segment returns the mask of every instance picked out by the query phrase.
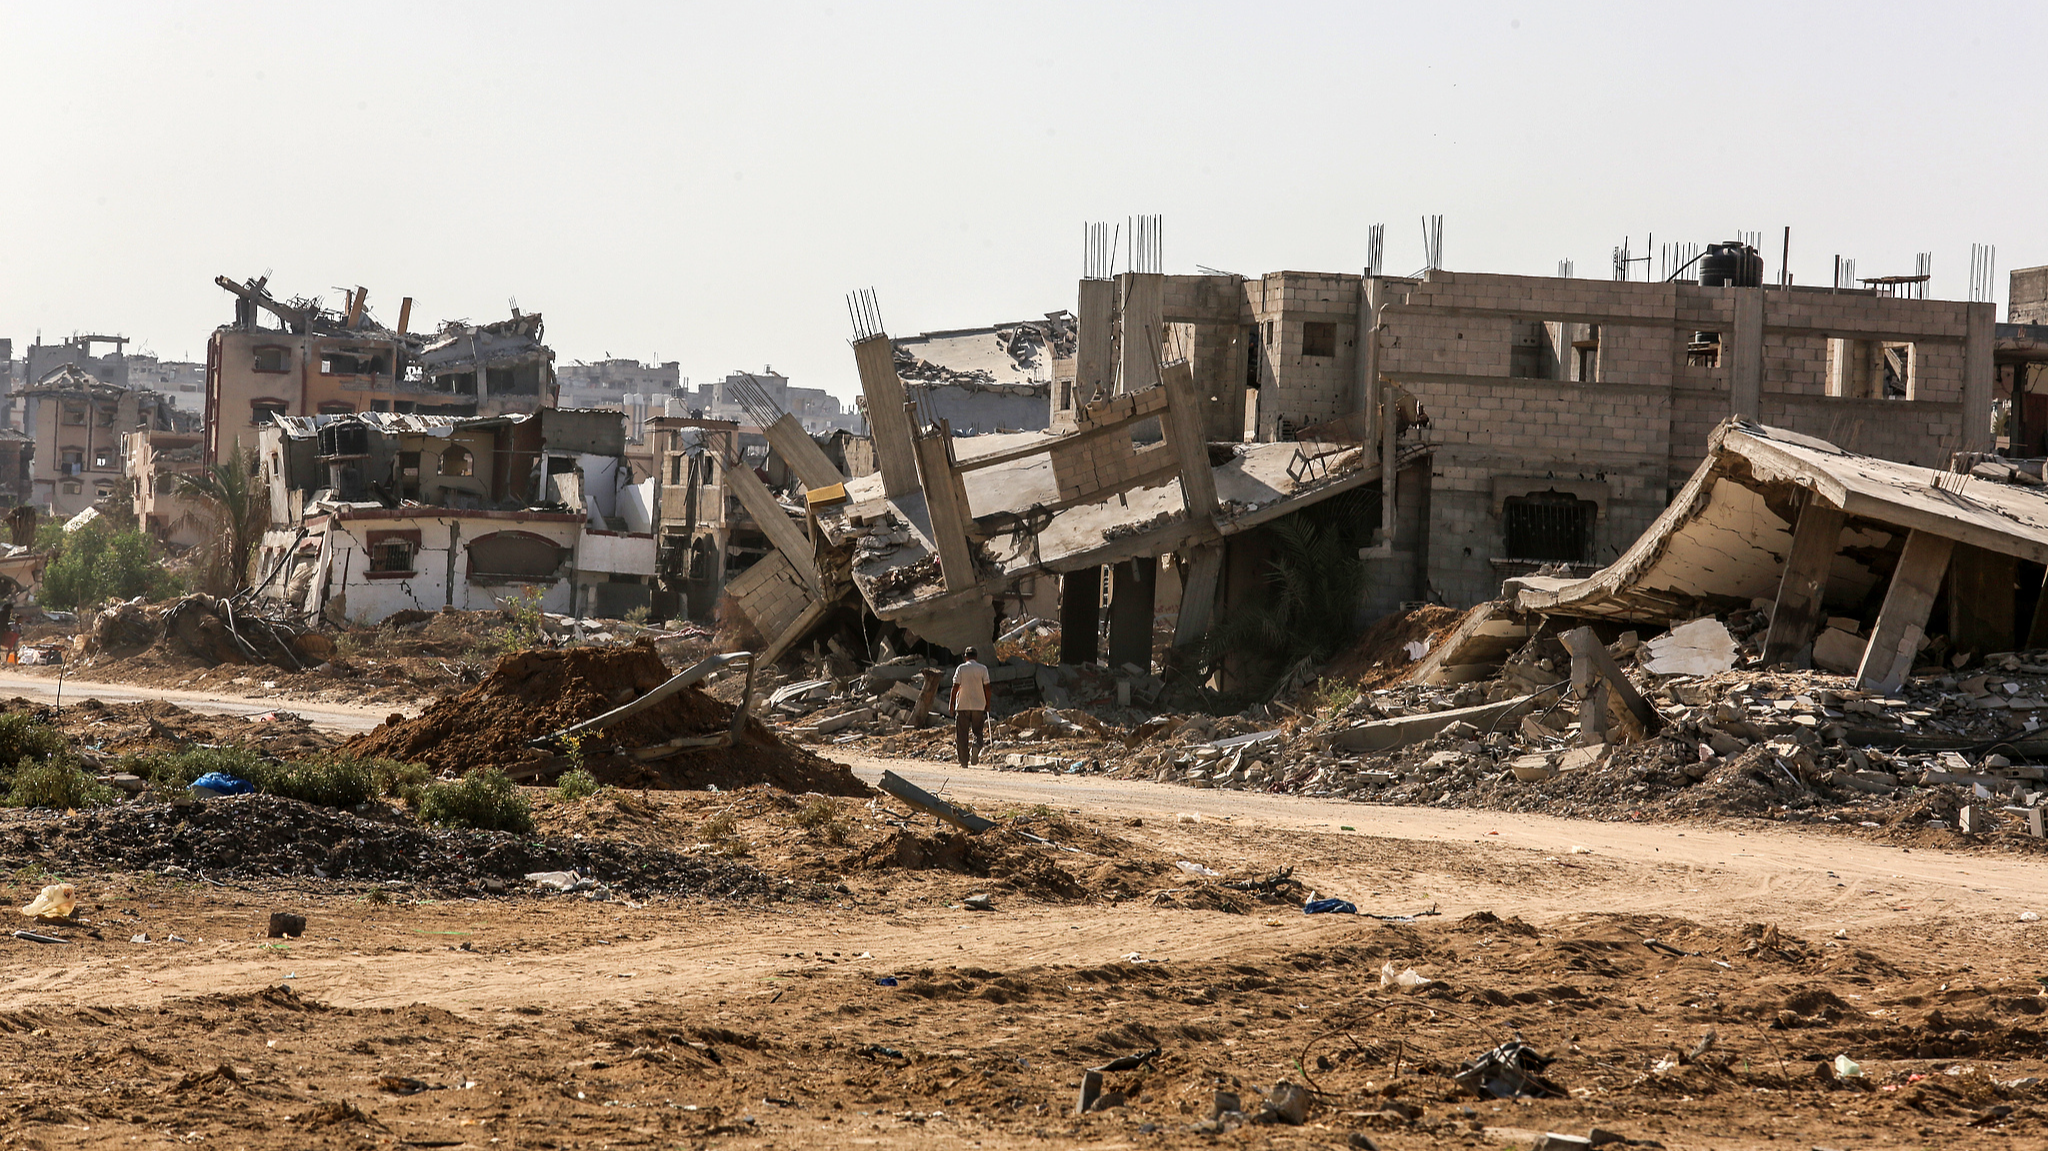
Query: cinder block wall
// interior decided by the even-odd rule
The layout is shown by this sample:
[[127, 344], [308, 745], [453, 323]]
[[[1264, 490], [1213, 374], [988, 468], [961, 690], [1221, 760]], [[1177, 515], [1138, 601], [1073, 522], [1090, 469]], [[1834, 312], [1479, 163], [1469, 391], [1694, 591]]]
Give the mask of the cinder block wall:
[[[1255, 331], [1262, 348], [1262, 388], [1257, 400], [1259, 440], [1279, 440], [1282, 421], [1296, 428], [1332, 420], [1353, 410], [1356, 404], [1358, 316], [1361, 276], [1340, 274], [1281, 272], [1267, 275], [1255, 286], [1247, 285]], [[1333, 356], [1308, 356], [1303, 348], [1304, 324], [1311, 322], [1332, 323], [1336, 329]]]
[[2009, 291], [2008, 322], [2018, 324], [2037, 324], [2048, 323], [2048, 265], [2012, 270], [2009, 276]]
[[[1681, 283], [1652, 284], [1438, 272], [1393, 295], [1382, 316], [1381, 371], [1425, 406], [1430, 422], [1410, 435], [1434, 447], [1425, 574], [1433, 591], [1455, 605], [1497, 595], [1505, 536], [1496, 504], [1496, 482], [1539, 492], [1544, 478], [1603, 484], [1593, 560], [1611, 561], [1646, 529], [1703, 457], [1711, 430], [1731, 413], [1729, 375], [1736, 290]], [[1834, 441], [1851, 450], [1934, 466], [1961, 444], [1965, 305], [1959, 302], [1903, 300], [1868, 295], [1766, 290], [1760, 420]], [[1916, 336], [1911, 400], [1846, 399], [1826, 395], [1829, 337], [1901, 340]], [[1533, 321], [1598, 326], [1597, 364], [1592, 382], [1511, 378], [1512, 341]], [[1719, 332], [1723, 354], [1719, 365], [1688, 365], [1687, 346], [1694, 332]]]

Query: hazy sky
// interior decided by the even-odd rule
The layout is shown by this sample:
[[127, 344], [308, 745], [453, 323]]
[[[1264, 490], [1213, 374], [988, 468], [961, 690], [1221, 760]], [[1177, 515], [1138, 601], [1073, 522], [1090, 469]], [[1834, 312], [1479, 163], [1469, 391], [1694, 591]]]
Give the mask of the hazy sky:
[[416, 324], [540, 309], [562, 362], [612, 355], [676, 360], [693, 379], [771, 364], [801, 385], [856, 391], [843, 294], [872, 285], [893, 334], [986, 324], [1072, 307], [1084, 221], [1163, 213], [1166, 271], [1358, 270], [1371, 222], [1386, 223], [1389, 272], [1421, 266], [1420, 215], [1442, 213], [1449, 269], [1548, 274], [1569, 257], [1580, 275], [1603, 277], [1621, 239], [1706, 242], [1757, 229], [1775, 279], [1781, 228], [1790, 224], [1795, 278], [1825, 284], [1837, 252], [1857, 259], [1859, 274], [1911, 273], [1914, 252], [1934, 252], [1932, 295], [1964, 298], [1971, 242], [1996, 243], [1999, 274], [2048, 259], [2040, 225], [2044, 165], [2027, 71], [2048, 48], [2048, 6], [1941, 4], [805, 4], [0, 3], [0, 124], [6, 127], [0, 337], [120, 331], [166, 358], [202, 358], [208, 332], [232, 313], [213, 276], [271, 273], [274, 290], [341, 301], [340, 287], [361, 284], [386, 322], [411, 294]]

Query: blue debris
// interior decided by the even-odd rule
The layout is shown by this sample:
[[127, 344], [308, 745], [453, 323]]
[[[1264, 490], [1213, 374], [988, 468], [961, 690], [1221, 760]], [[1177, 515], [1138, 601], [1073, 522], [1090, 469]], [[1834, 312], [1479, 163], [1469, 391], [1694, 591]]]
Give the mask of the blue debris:
[[1334, 898], [1324, 898], [1307, 902], [1303, 908], [1305, 914], [1337, 913], [1342, 914], [1357, 914], [1358, 908], [1351, 902]]
[[211, 790], [219, 794], [232, 795], [251, 793], [255, 791], [254, 785], [246, 780], [221, 772], [210, 772], [192, 781], [192, 786]]

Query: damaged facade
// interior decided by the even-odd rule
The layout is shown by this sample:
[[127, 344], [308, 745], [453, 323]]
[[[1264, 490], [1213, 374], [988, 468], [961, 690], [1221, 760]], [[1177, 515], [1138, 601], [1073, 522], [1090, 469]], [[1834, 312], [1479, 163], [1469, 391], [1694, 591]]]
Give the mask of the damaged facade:
[[236, 298], [234, 322], [216, 329], [209, 342], [206, 375], [206, 455], [210, 461], [224, 459], [238, 446], [253, 453], [260, 430], [275, 416], [305, 417], [370, 412], [466, 417], [529, 413], [554, 404], [557, 389], [552, 352], [544, 343], [542, 315], [516, 311], [509, 319], [483, 324], [451, 320], [434, 334], [410, 332], [411, 297], [403, 299], [395, 329], [379, 324], [368, 310], [366, 289], [353, 289], [341, 311], [325, 309], [317, 299], [278, 300], [262, 278], [239, 283], [220, 276], [215, 282]]
[[66, 363], [21, 392], [26, 434], [33, 457], [30, 501], [47, 506], [52, 515], [67, 519], [103, 500], [121, 495], [127, 479], [123, 437], [138, 432], [170, 432], [176, 429], [172, 406], [161, 394], [104, 383], [81, 368]]
[[279, 418], [259, 432], [261, 476], [270, 499], [273, 529], [266, 534], [254, 574], [263, 595], [315, 618], [375, 622], [401, 610], [488, 609], [507, 599], [537, 593], [541, 607], [556, 613], [619, 615], [650, 603], [654, 558], [649, 484], [634, 486], [626, 478], [622, 413], [548, 408], [534, 413], [471, 417], [376, 413]]

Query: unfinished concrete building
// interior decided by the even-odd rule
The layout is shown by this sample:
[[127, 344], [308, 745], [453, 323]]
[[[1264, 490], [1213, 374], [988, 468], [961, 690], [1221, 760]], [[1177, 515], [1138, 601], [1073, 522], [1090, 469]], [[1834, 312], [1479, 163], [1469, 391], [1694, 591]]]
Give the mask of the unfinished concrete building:
[[554, 353], [544, 344], [542, 315], [516, 311], [509, 319], [483, 324], [452, 320], [433, 333], [410, 332], [412, 298], [402, 300], [396, 327], [384, 327], [368, 310], [366, 289], [349, 291], [343, 310], [326, 310], [318, 299], [279, 300], [260, 278], [240, 283], [218, 276], [216, 283], [235, 297], [235, 320], [214, 331], [208, 345], [205, 414], [207, 459], [224, 459], [238, 445], [253, 453], [260, 430], [276, 416], [301, 417], [376, 412], [464, 417], [529, 413], [555, 404]]
[[627, 483], [621, 413], [546, 408], [536, 413], [472, 418], [377, 412], [277, 419], [260, 431], [261, 477], [270, 496], [272, 526], [257, 562], [265, 594], [315, 618], [376, 622], [404, 609], [486, 608], [533, 591], [547, 612], [616, 616], [650, 606], [654, 568], [650, 486]]

